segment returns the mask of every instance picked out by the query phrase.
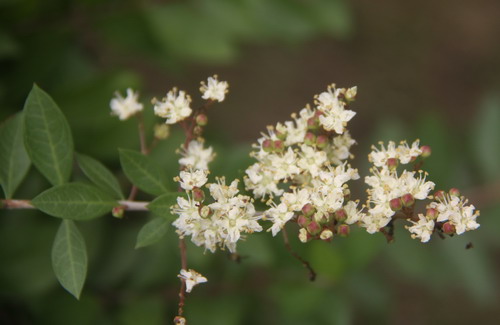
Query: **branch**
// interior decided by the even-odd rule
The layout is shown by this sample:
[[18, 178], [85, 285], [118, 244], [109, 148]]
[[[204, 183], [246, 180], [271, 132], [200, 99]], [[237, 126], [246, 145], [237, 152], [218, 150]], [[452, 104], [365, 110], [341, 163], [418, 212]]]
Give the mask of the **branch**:
[[[33, 205], [30, 200], [1, 199], [0, 202], [0, 208], [7, 209], [37, 209]], [[125, 209], [123, 210], [134, 211], [148, 211], [147, 206], [150, 202], [145, 201], [141, 201], [119, 200], [117, 204]]]
[[301, 257], [292, 249], [290, 244], [289, 241], [287, 232], [285, 227], [283, 227], [282, 230], [284, 242], [286, 248], [290, 253], [291, 255], [301, 262], [304, 267], [308, 270], [309, 274], [309, 280], [311, 281], [315, 281], [316, 275], [315, 271], [313, 269], [308, 262]]

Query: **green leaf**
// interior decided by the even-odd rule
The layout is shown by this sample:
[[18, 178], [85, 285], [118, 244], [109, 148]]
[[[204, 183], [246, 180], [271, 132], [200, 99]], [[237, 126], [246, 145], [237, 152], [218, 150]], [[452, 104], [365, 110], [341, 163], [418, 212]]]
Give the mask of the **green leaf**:
[[168, 229], [170, 222], [167, 218], [160, 217], [156, 217], [144, 225], [141, 229], [138, 235], [135, 248], [139, 248], [143, 247], [148, 246], [157, 242], [165, 235]]
[[12, 198], [13, 194], [24, 178], [30, 167], [30, 160], [24, 146], [23, 137], [23, 118], [22, 114], [18, 114], [4, 123], [0, 129], [0, 181], [6, 198], [8, 199]]
[[24, 108], [24, 132], [26, 149], [33, 163], [40, 172], [54, 185], [61, 185], [67, 182], [71, 173], [73, 158], [73, 142], [69, 124], [57, 105], [50, 96], [36, 85], [34, 85], [26, 101]]
[[173, 218], [173, 217], [170, 211], [170, 207], [177, 203], [177, 197], [181, 196], [186, 197], [186, 194], [182, 192], [171, 192], [162, 195], [153, 200], [152, 202], [147, 205], [148, 209], [155, 214], [160, 216], [169, 218]]
[[96, 185], [102, 190], [119, 199], [124, 199], [124, 197], [119, 184], [115, 176], [100, 162], [88, 156], [82, 154], [78, 154], [76, 156], [78, 164], [86, 176]]
[[110, 212], [117, 203], [110, 195], [93, 186], [79, 183], [69, 183], [62, 185], [53, 187], [43, 192], [32, 200], [32, 204], [40, 210], [52, 216], [66, 219], [79, 220], [86, 220], [98, 217]]
[[73, 221], [69, 220], [63, 220], [56, 235], [52, 249], [52, 263], [55, 274], [61, 285], [76, 298], [79, 299], [82, 288], [85, 281], [87, 270], [87, 254], [84, 239]]
[[120, 149], [119, 152], [121, 164], [125, 173], [132, 183], [145, 192], [155, 195], [160, 195], [168, 191], [167, 184], [168, 180], [165, 173], [151, 158], [133, 150]]

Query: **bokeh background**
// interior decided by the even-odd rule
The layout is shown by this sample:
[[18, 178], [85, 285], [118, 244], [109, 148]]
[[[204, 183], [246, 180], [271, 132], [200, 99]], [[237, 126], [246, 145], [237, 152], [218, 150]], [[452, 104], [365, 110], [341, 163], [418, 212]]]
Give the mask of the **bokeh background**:
[[[20, 110], [34, 81], [51, 94], [70, 122], [77, 151], [96, 157], [117, 173], [126, 192], [130, 185], [120, 171], [116, 149], [139, 147], [134, 120], [123, 122], [109, 115], [109, 101], [115, 90], [139, 89], [147, 110], [146, 121], [149, 128], [156, 122], [149, 102], [152, 97], [162, 97], [173, 85], [189, 91], [197, 104], [199, 81], [215, 73], [231, 84], [227, 100], [210, 111], [207, 140], [218, 152], [211, 174], [238, 178], [252, 161], [248, 156], [250, 145], [268, 125], [287, 119], [333, 82], [342, 87], [358, 85], [358, 99], [353, 107], [358, 113], [349, 126], [357, 142], [353, 164], [365, 176], [369, 169], [365, 158], [371, 145], [380, 140], [419, 139], [433, 148], [433, 155], [424, 166], [439, 188], [459, 187], [481, 211], [480, 230], [457, 237], [423, 244], [411, 239], [402, 226], [396, 229], [396, 242], [388, 245], [382, 235], [368, 235], [364, 230], [354, 231], [349, 238], [303, 245], [293, 235], [292, 244], [312, 265], [319, 275], [316, 282], [310, 283], [302, 266], [286, 252], [280, 237], [272, 238], [268, 233], [256, 234], [238, 246], [242, 261], [236, 264], [223, 252], [203, 254], [203, 249], [189, 245], [189, 266], [208, 276], [209, 282], [197, 288], [188, 296], [186, 314], [191, 324], [497, 324], [500, 319], [500, 239], [500, 15], [500, 2], [492, 0], [399, 1], [339, 0], [203, 0], [177, 1], [139, 0], [87, 0], [71, 1], [1, 0], [0, 5], [0, 121]], [[180, 264], [175, 233], [172, 229], [158, 245], [134, 250], [137, 233], [151, 216], [130, 212], [122, 221], [109, 217], [79, 224], [89, 251], [88, 277], [80, 302], [59, 287], [50, 265], [50, 251], [59, 221], [34, 211], [0, 211], [0, 324], [163, 324], [171, 322], [176, 310]], [[173, 178], [178, 169], [176, 151], [183, 138], [175, 129], [153, 154]], [[33, 168], [15, 197], [29, 199], [47, 188], [48, 184]], [[83, 179], [82, 173], [75, 169], [75, 179]], [[364, 195], [360, 181], [356, 192]]]

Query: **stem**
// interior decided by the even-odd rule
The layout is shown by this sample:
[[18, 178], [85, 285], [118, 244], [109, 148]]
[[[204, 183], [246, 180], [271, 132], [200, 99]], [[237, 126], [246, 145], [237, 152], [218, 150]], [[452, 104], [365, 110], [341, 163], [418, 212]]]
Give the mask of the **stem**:
[[[185, 304], [185, 288], [186, 286], [185, 281], [186, 280], [181, 278], [181, 285], [179, 293], [178, 315], [178, 316], [182, 316], [183, 314], [183, 308]], [[181, 268], [187, 271], [187, 261], [186, 250], [186, 246], [184, 238], [179, 238], [179, 246], [181, 258]]]
[[304, 267], [308, 270], [309, 274], [309, 279], [310, 281], [314, 281], [316, 277], [316, 273], [315, 272], [308, 262], [305, 260], [292, 249], [290, 244], [289, 241], [287, 232], [285, 227], [283, 227], [282, 230], [284, 242], [286, 248], [293, 257], [294, 257], [301, 262]]
[[[22, 200], [6, 199], [2, 199], [0, 202], [0, 207], [4, 209], [37, 209], [33, 205], [30, 200]], [[150, 202], [141, 201], [121, 200], [118, 201], [118, 205], [123, 207], [125, 210], [134, 211], [148, 211], [147, 206]]]

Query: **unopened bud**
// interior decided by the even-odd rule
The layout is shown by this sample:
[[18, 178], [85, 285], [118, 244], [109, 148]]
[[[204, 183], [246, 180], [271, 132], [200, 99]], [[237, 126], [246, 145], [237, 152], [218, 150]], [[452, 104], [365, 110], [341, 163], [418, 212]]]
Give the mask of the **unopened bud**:
[[434, 196], [434, 199], [439, 200], [444, 200], [445, 196], [445, 192], [442, 190], [438, 190], [440, 191], [436, 191], [433, 196]]
[[275, 131], [275, 134], [278, 139], [283, 141], [286, 140], [287, 135], [285, 131], [285, 133], [283, 133], [279, 131]]
[[449, 191], [449, 193], [450, 195], [460, 197], [460, 191], [456, 188], [451, 188]]
[[322, 149], [326, 147], [328, 143], [328, 137], [324, 135], [319, 135], [316, 139], [316, 144], [318, 148]]
[[208, 118], [207, 115], [203, 114], [198, 114], [195, 120], [197, 125], [202, 126], [206, 126], [208, 122]]
[[301, 228], [299, 231], [299, 240], [303, 243], [305, 243], [309, 241], [311, 237], [305, 228]]
[[112, 216], [116, 218], [121, 219], [123, 218], [125, 208], [122, 206], [116, 206], [118, 207], [113, 207], [112, 212]]
[[396, 158], [389, 158], [386, 163], [388, 167], [390, 170], [394, 170], [398, 167], [399, 163], [399, 160]]
[[306, 228], [307, 232], [313, 236], [317, 235], [321, 230], [321, 228], [319, 224], [315, 221], [311, 221], [307, 226]]
[[347, 214], [345, 210], [345, 209], [341, 208], [343, 209], [339, 209], [334, 213], [335, 219], [339, 222], [344, 222], [347, 218]]
[[398, 211], [402, 209], [403, 205], [401, 198], [397, 198], [390, 200], [390, 207], [392, 211]]
[[401, 199], [402, 202], [405, 207], [410, 207], [414, 205], [415, 201], [415, 200], [412, 194], [409, 193], [402, 196]]
[[302, 211], [306, 217], [310, 217], [315, 213], [315, 209], [313, 205], [309, 203], [307, 203], [302, 207]]
[[331, 219], [328, 213], [318, 212], [317, 211], [314, 215], [314, 220], [320, 224], [325, 224], [329, 222], [330, 222]]
[[320, 235], [320, 239], [326, 241], [331, 241], [331, 240], [333, 237], [333, 233], [330, 229], [326, 229], [322, 231]]
[[302, 215], [301, 215], [299, 216], [298, 216], [297, 220], [297, 224], [301, 227], [306, 227], [308, 225], [309, 221], [309, 220], [306, 216]]
[[168, 137], [170, 133], [170, 128], [168, 124], [156, 124], [154, 128], [154, 137], [161, 140], [168, 138]]
[[349, 201], [351, 197], [351, 191], [347, 188], [346, 187], [343, 191], [344, 199], [344, 201]]
[[425, 145], [420, 148], [422, 152], [421, 155], [424, 158], [426, 158], [430, 156], [432, 152], [431, 147], [427, 145]]
[[184, 317], [180, 316], [176, 316], [174, 319], [174, 325], [186, 325], [186, 319]]
[[350, 88], [345, 92], [345, 99], [350, 102], [354, 101], [356, 97], [357, 91], [357, 86]]
[[205, 196], [205, 194], [203, 190], [197, 187], [195, 187], [192, 189], [193, 199], [196, 201], [200, 202], [204, 200]]
[[316, 140], [316, 136], [312, 133], [311, 132], [307, 132], [304, 139], [304, 143], [307, 145], [311, 145], [315, 144]]
[[266, 152], [272, 152], [274, 149], [274, 142], [272, 140], [268, 139], [267, 139], [262, 142], [262, 149]]
[[348, 236], [350, 232], [350, 228], [349, 225], [345, 224], [342, 224], [338, 226], [337, 230], [338, 234], [342, 237], [346, 237]]
[[449, 222], [445, 222], [442, 226], [442, 231], [446, 234], [450, 235], [455, 233], [456, 231], [455, 226]]
[[283, 152], [285, 147], [284, 144], [284, 142], [280, 140], [276, 140], [275, 142], [274, 140], [274, 149], [278, 152]]
[[309, 130], [314, 130], [318, 129], [319, 125], [319, 119], [317, 117], [313, 117], [307, 120], [307, 126]]
[[439, 214], [437, 209], [433, 208], [428, 208], [426, 211], [426, 217], [430, 220], [436, 220]]
[[207, 218], [212, 214], [212, 210], [207, 206], [203, 206], [200, 210], [200, 216], [203, 218]]

